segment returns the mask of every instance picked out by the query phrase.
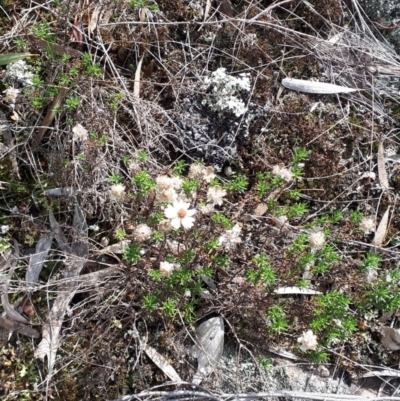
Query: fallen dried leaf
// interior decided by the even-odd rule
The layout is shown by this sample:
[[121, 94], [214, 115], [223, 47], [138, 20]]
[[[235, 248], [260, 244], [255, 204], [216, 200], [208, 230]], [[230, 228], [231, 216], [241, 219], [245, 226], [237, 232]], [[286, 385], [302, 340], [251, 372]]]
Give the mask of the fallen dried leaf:
[[389, 185], [385, 163], [384, 150], [382, 141], [380, 141], [378, 147], [377, 161], [378, 169], [378, 173], [380, 184], [384, 189], [388, 189]]
[[150, 359], [163, 371], [165, 375], [175, 382], [182, 382], [182, 380], [178, 374], [172, 366], [166, 360], [166, 359], [153, 348], [148, 345], [144, 345], [144, 350]]
[[383, 243], [386, 236], [388, 225], [389, 216], [390, 206], [389, 206], [383, 216], [379, 224], [374, 237], [373, 242], [372, 240], [373, 245], [377, 246], [381, 246]]

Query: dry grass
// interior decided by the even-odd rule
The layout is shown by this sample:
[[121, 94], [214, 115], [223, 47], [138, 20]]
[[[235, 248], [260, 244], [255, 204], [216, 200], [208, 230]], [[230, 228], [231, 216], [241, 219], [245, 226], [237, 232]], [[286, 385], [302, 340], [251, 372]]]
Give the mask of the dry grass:
[[[308, 363], [332, 363], [356, 378], [374, 365], [396, 365], [396, 354], [381, 347], [380, 326], [397, 326], [399, 268], [398, 163], [399, 85], [400, 59], [382, 39], [353, 0], [351, 9], [343, 0], [234, 3], [234, 15], [228, 18], [213, 7], [205, 21], [202, 14], [205, 5], [195, 2], [161, 0], [157, 3], [99, 1], [95, 4], [67, 1], [33, 5], [20, 1], [1, 4], [0, 53], [29, 52], [40, 56], [27, 60], [35, 76], [33, 86], [25, 87], [2, 74], [0, 92], [14, 86], [22, 91], [15, 102], [2, 101], [2, 109], [7, 116], [0, 167], [2, 190], [1, 224], [10, 227], [0, 241], [4, 253], [15, 239], [22, 250], [14, 276], [6, 280], [9, 301], [39, 330], [50, 326], [55, 300], [67, 292], [55, 362], [33, 359], [39, 341], [15, 335], [3, 345], [0, 387], [8, 399], [116, 399], [166, 382], [166, 378], [142, 352], [141, 345], [145, 340], [167, 358], [184, 380], [190, 381], [195, 369], [187, 363], [181, 364], [191, 325], [217, 313], [226, 319], [226, 337], [249, 349], [256, 361], [275, 348], [284, 348]], [[154, 181], [158, 176], [178, 174], [187, 179], [189, 165], [199, 161], [215, 167], [219, 184], [228, 191], [224, 201], [211, 216], [197, 212], [193, 229], [162, 233], [158, 225], [165, 205], [157, 201]], [[248, 107], [243, 115], [213, 110], [205, 79], [222, 66], [229, 75], [249, 74], [252, 89], [235, 93]], [[359, 89], [355, 94], [321, 96], [287, 91], [279, 86], [282, 79], [289, 76], [322, 81]], [[28, 284], [25, 272], [45, 235], [54, 235], [51, 247], [45, 252], [38, 281]], [[300, 352], [297, 338], [310, 327], [318, 334], [319, 348], [314, 352]], [[167, 260], [180, 263], [189, 278], [171, 276], [168, 280], [157, 276], [160, 263]], [[139, 258], [103, 249], [123, 239], [136, 243], [143, 251]], [[241, 243], [229, 250], [219, 246], [217, 240], [238, 222], [241, 229]], [[208, 182], [197, 179], [195, 196], [187, 195], [193, 209], [207, 202]], [[321, 292], [321, 296], [278, 295], [277, 288], [307, 286]], [[361, 218], [371, 218], [378, 224], [388, 209], [388, 219], [381, 224], [379, 238], [360, 229]], [[153, 238], [138, 243], [134, 230], [143, 222], [153, 229]], [[309, 236], [323, 229], [327, 241], [321, 250], [313, 249]], [[280, 164], [295, 177], [287, 181], [273, 173]], [[111, 191], [117, 182], [125, 186], [125, 194], [119, 198]], [[264, 373], [261, 368], [253, 385], [262, 392]], [[200, 278], [208, 273], [217, 287], [212, 291]], [[79, 139], [73, 129], [79, 124], [87, 131], [87, 138]], [[67, 195], [50, 196], [53, 188], [63, 188]], [[86, 221], [77, 229], [78, 208]], [[145, 307], [150, 295], [157, 296], [154, 305]], [[260, 254], [268, 255], [268, 262], [257, 263]], [[182, 244], [175, 252], [172, 239]], [[167, 302], [172, 302], [174, 311], [168, 313]], [[388, 321], [377, 320], [389, 312]], [[251, 391], [238, 385], [235, 391]], [[215, 395], [225, 389], [214, 386]], [[211, 297], [199, 296], [207, 289]]]

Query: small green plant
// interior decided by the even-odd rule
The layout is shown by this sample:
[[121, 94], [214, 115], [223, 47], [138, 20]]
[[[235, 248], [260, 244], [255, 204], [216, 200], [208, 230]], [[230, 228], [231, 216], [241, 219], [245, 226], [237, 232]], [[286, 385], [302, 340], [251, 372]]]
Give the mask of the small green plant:
[[116, 185], [114, 184], [118, 184], [121, 183], [123, 178], [118, 174], [116, 173], [112, 173], [110, 177], [109, 176], [109, 181], [110, 183]]
[[315, 265], [312, 271], [316, 274], [324, 274], [329, 271], [329, 270], [334, 264], [338, 262], [340, 258], [339, 254], [335, 251], [333, 247], [329, 245], [325, 245], [322, 249], [318, 250], [316, 254]]
[[69, 69], [69, 75], [74, 78], [78, 77], [79, 73], [79, 69], [75, 66], [74, 66]]
[[276, 276], [274, 271], [269, 261], [269, 257], [264, 254], [260, 254], [253, 259], [253, 262], [256, 268], [249, 271], [246, 276], [247, 280], [253, 284], [257, 284], [262, 283], [268, 287], [272, 285], [276, 282]]
[[261, 198], [274, 188], [273, 179], [274, 178], [271, 173], [259, 173], [257, 176], [257, 181], [256, 188], [258, 197]]
[[86, 159], [86, 155], [83, 153], [81, 153], [76, 156], [76, 160], [80, 161], [84, 161]]
[[143, 297], [143, 309], [149, 312], [153, 311], [156, 307], [158, 299], [157, 295], [153, 294], [148, 294]]
[[221, 213], [215, 213], [212, 218], [214, 222], [218, 224], [222, 224], [224, 227], [224, 228], [228, 230], [231, 229], [234, 225], [229, 218], [224, 215]]
[[11, 247], [10, 246], [10, 245], [7, 239], [5, 238], [0, 238], [0, 254], [2, 254]]
[[185, 170], [187, 166], [187, 165], [184, 161], [180, 160], [176, 162], [173, 168], [173, 174], [177, 176], [182, 176], [182, 175]]
[[118, 229], [120, 230], [117, 230], [115, 234], [115, 238], [116, 240], [121, 241], [126, 237], [126, 232], [122, 229]]
[[138, 163], [145, 163], [148, 159], [148, 155], [146, 151], [140, 150], [142, 151], [139, 151], [137, 155], [137, 159]]
[[230, 192], [237, 193], [241, 194], [245, 192], [248, 186], [248, 180], [245, 176], [241, 175], [239, 175], [225, 185], [225, 189]]
[[107, 143], [108, 139], [108, 136], [104, 134], [100, 137], [99, 141], [99, 145], [102, 146], [103, 146]]
[[329, 354], [323, 351], [308, 351], [307, 354], [308, 359], [313, 363], [318, 365], [321, 364], [326, 364], [329, 360]]
[[73, 96], [73, 97], [68, 98], [65, 100], [65, 104], [64, 106], [66, 111], [69, 112], [76, 110], [81, 104], [81, 100], [77, 97]]
[[125, 165], [129, 165], [130, 161], [130, 157], [127, 155], [123, 155], [121, 159], [122, 161]]
[[160, 223], [164, 220], [164, 214], [159, 212], [152, 215], [149, 218], [149, 224], [152, 225], [156, 225]]
[[310, 328], [315, 332], [325, 336], [325, 341], [328, 346], [331, 342], [336, 342], [347, 339], [357, 328], [357, 321], [349, 309], [350, 301], [343, 293], [334, 290], [333, 292], [318, 296], [314, 300], [314, 316], [310, 323]]
[[309, 211], [306, 203], [297, 203], [290, 207], [289, 207], [286, 214], [289, 219], [297, 218], [302, 216]]
[[157, 231], [154, 231], [152, 234], [153, 240], [157, 243], [159, 243], [163, 241], [164, 237], [164, 236], [161, 232]]
[[189, 196], [192, 192], [196, 192], [200, 187], [199, 183], [194, 179], [187, 179], [183, 181], [182, 188], [186, 196]]
[[133, 243], [127, 247], [123, 255], [123, 259], [129, 261], [127, 262], [136, 263], [141, 259], [140, 251], [140, 247], [137, 245]]
[[267, 318], [268, 323], [268, 327], [273, 333], [280, 334], [288, 330], [289, 325], [286, 319], [285, 312], [284, 308], [279, 305], [273, 305], [268, 311], [266, 316]]
[[120, 103], [123, 99], [124, 98], [124, 94], [122, 92], [120, 93], [115, 93], [110, 95], [109, 104], [112, 111], [116, 111], [117, 110]]
[[296, 150], [295, 148], [294, 158], [292, 164], [294, 166], [301, 162], [302, 162], [308, 159], [309, 157], [309, 152], [305, 149], [301, 148], [297, 148]]
[[31, 33], [38, 38], [46, 41], [55, 43], [56, 41], [56, 37], [51, 31], [49, 24], [46, 22], [42, 22], [36, 24], [32, 26]]
[[257, 360], [258, 363], [261, 368], [266, 371], [271, 371], [273, 368], [273, 363], [272, 359], [261, 357], [260, 356]]
[[367, 270], [372, 269], [377, 270], [379, 267], [379, 265], [382, 261], [382, 259], [380, 255], [372, 253], [367, 253], [364, 258], [363, 263], [363, 269]]
[[99, 77], [103, 74], [102, 73], [101, 67], [94, 63], [93, 63], [91, 55], [88, 53], [84, 53], [81, 60], [82, 62], [83, 70], [84, 74], [88, 76]]
[[160, 271], [158, 270], [151, 269], [148, 273], [149, 276], [153, 281], [158, 282], [162, 281], [163, 277]]
[[142, 171], [132, 178], [132, 184], [136, 187], [139, 196], [143, 196], [147, 194], [151, 191], [155, 190], [156, 187], [154, 182], [150, 174], [144, 171]]
[[343, 220], [343, 215], [341, 211], [334, 211], [330, 217], [330, 220], [332, 224], [337, 224]]
[[176, 314], [178, 310], [177, 309], [176, 305], [176, 301], [172, 299], [168, 299], [167, 301], [163, 302], [161, 308], [162, 310], [168, 318], [173, 318]]
[[288, 250], [290, 256], [297, 253], [301, 253], [308, 249], [309, 245], [308, 244], [308, 235], [304, 233], [301, 233], [295, 240]]
[[19, 51], [25, 50], [26, 44], [25, 40], [22, 38], [16, 38], [14, 41], [14, 42], [16, 46]]
[[357, 211], [351, 211], [350, 213], [350, 217], [349, 217], [351, 224], [355, 225], [360, 223], [362, 221], [363, 217], [362, 213], [361, 213]]

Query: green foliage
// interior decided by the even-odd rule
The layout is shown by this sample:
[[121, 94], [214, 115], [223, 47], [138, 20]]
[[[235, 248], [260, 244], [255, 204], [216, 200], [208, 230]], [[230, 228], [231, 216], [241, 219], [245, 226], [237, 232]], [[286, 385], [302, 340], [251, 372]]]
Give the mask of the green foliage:
[[220, 246], [218, 238], [208, 241], [204, 246], [205, 253], [206, 252], [208, 252], [212, 250], [217, 250]]
[[115, 235], [115, 239], [119, 241], [122, 241], [126, 236], [126, 232], [123, 230], [117, 230]]
[[327, 245], [316, 252], [315, 265], [312, 271], [316, 274], [325, 274], [330, 268], [332, 266], [339, 261], [340, 257], [338, 253], [334, 249], [333, 247]]
[[334, 290], [333, 292], [318, 296], [314, 300], [314, 315], [310, 323], [310, 327], [314, 332], [319, 333], [324, 336], [328, 346], [332, 341], [335, 342], [347, 339], [357, 328], [357, 321], [349, 309], [350, 301], [343, 293]]
[[96, 64], [92, 62], [92, 58], [90, 54], [88, 53], [83, 53], [81, 61], [82, 61], [83, 71], [85, 75], [95, 77], [101, 77], [102, 73], [101, 67]]
[[148, 194], [151, 191], [155, 190], [156, 186], [150, 174], [145, 171], [141, 171], [136, 175], [132, 178], [132, 184], [136, 187], [139, 196], [143, 196]]
[[140, 247], [137, 245], [133, 243], [134, 244], [130, 244], [126, 249], [123, 255], [123, 260], [127, 260], [129, 262], [133, 263], [137, 263], [141, 258], [140, 251]]
[[226, 230], [232, 229], [232, 228], [234, 225], [229, 218], [224, 215], [221, 213], [215, 213], [212, 217], [213, 221], [218, 224], [222, 224]]
[[199, 183], [194, 179], [187, 179], [183, 181], [182, 188], [186, 196], [191, 196], [189, 195], [193, 192], [196, 192], [200, 187]]
[[261, 254], [252, 259], [256, 269], [249, 270], [246, 276], [247, 280], [253, 284], [257, 284], [262, 283], [268, 287], [272, 285], [276, 282], [276, 276], [274, 271], [269, 261], [269, 257], [265, 254]]
[[363, 217], [363, 216], [360, 212], [356, 211], [351, 211], [350, 216], [349, 218], [351, 223], [355, 225], [360, 223], [362, 221]]
[[146, 0], [129, 0], [128, 3], [128, 8], [137, 8], [141, 9], [142, 8], [146, 8], [151, 11], [158, 11], [159, 9], [157, 4], [153, 4], [149, 5], [147, 4]]
[[2, 254], [7, 250], [11, 247], [10, 246], [9, 241], [5, 238], [0, 238], [0, 254]]
[[156, 243], [159, 243], [163, 241], [164, 237], [164, 236], [161, 232], [157, 231], [153, 231], [152, 235], [153, 239]]
[[154, 310], [156, 307], [158, 300], [158, 296], [155, 294], [148, 294], [143, 297], [143, 309], [150, 312]]
[[162, 303], [161, 310], [162, 308], [162, 310], [168, 318], [174, 318], [177, 312], [176, 301], [172, 299], [169, 299]]
[[295, 148], [294, 158], [292, 164], [294, 166], [301, 162], [302, 162], [308, 159], [310, 154], [306, 149], [302, 148], [297, 148], [296, 150]]
[[297, 203], [294, 205], [289, 207], [286, 213], [287, 217], [290, 219], [297, 218], [302, 216], [306, 213], [308, 212], [307, 204], [305, 203]]
[[261, 198], [270, 191], [274, 188], [273, 179], [274, 178], [271, 173], [258, 173], [257, 178], [256, 188], [258, 197]]
[[140, 163], [145, 163], [148, 159], [148, 155], [146, 151], [141, 150], [141, 151], [138, 152], [137, 157], [137, 161]]
[[379, 265], [382, 261], [382, 259], [380, 255], [372, 253], [367, 253], [364, 258], [363, 263], [363, 269], [367, 270], [372, 269], [377, 270], [379, 267]]
[[32, 34], [40, 39], [45, 40], [45, 41], [55, 43], [56, 41], [56, 36], [51, 32], [50, 25], [45, 21], [36, 24], [32, 26], [31, 31]]
[[229, 182], [225, 185], [225, 189], [230, 192], [242, 194], [245, 192], [248, 186], [248, 180], [245, 176], [241, 175], [238, 175], [238, 176], [234, 178]]
[[266, 316], [268, 321], [268, 327], [273, 333], [280, 334], [288, 330], [289, 325], [286, 319], [285, 312], [284, 308], [279, 305], [273, 305], [268, 311]]
[[290, 256], [297, 253], [301, 253], [308, 249], [309, 248], [308, 239], [308, 235], [304, 233], [301, 233], [295, 240], [288, 250]]
[[160, 223], [160, 222], [164, 220], [164, 216], [163, 213], [159, 213], [159, 212], [154, 214], [149, 217], [149, 224], [152, 225], [156, 225]]
[[[124, 98], [124, 94], [121, 92], [119, 93], [114, 93], [110, 95], [109, 104], [110, 107], [112, 111], [116, 111], [117, 110], [120, 103], [123, 99]], [[101, 75], [101, 72], [100, 73]]]
[[261, 368], [266, 371], [271, 371], [273, 368], [273, 363], [272, 359], [261, 357], [260, 356], [257, 360], [258, 363]]
[[77, 97], [70, 97], [65, 100], [65, 104], [64, 107], [67, 112], [70, 112], [76, 110], [81, 104], [81, 100]]
[[320, 364], [324, 364], [328, 363], [329, 359], [329, 354], [323, 351], [308, 351], [307, 354], [308, 359], [313, 363], [318, 365]]
[[163, 277], [160, 271], [158, 270], [150, 269], [152, 270], [149, 270], [148, 274], [151, 279], [156, 282], [160, 282], [163, 278]]
[[123, 178], [118, 174], [116, 173], [112, 173], [110, 177], [109, 176], [109, 181], [110, 183], [116, 185], [114, 184], [118, 184], [121, 183]]
[[179, 176], [179, 177], [183, 175], [183, 173], [185, 170], [187, 166], [187, 165], [184, 161], [180, 160], [178, 160], [175, 164], [173, 168], [173, 175]]

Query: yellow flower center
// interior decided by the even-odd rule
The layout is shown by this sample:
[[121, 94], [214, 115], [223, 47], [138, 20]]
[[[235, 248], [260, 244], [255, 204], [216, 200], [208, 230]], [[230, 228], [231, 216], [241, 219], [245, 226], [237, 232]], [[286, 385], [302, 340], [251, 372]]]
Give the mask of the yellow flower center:
[[178, 217], [182, 219], [185, 217], [186, 217], [187, 213], [188, 212], [184, 209], [180, 209], [177, 214]]

